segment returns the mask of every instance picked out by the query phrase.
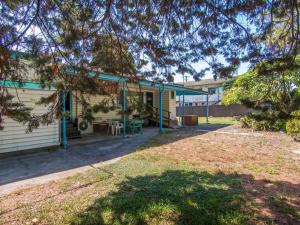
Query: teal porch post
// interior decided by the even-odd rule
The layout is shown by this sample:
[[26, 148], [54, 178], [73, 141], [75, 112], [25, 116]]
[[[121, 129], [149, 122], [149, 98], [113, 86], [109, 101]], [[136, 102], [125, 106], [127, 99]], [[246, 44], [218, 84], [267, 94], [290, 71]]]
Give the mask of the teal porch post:
[[178, 123], [180, 120], [180, 126], [181, 124], [181, 119], [182, 121], [181, 112], [181, 95], [179, 95], [179, 103], [178, 107], [179, 105], [178, 109], [179, 107], [178, 114], [178, 119], [179, 117]]
[[208, 95], [206, 95], [206, 124], [208, 124], [209, 110], [208, 97]]
[[123, 96], [122, 94], [123, 99], [122, 103], [123, 119], [123, 136], [125, 139], [126, 135], [126, 87], [125, 83], [126, 85], [125, 81], [122, 82], [122, 86]]
[[66, 124], [66, 96], [65, 91], [62, 91], [61, 97], [62, 103], [62, 144], [64, 149], [67, 150], [67, 136], [66, 131], [67, 133]]
[[183, 92], [183, 101], [182, 105], [183, 103], [182, 110], [182, 126], [183, 128], [185, 124], [184, 123], [184, 119], [185, 111], [184, 113], [185, 109], [185, 96]]
[[159, 131], [162, 132], [163, 132], [163, 121], [162, 116], [163, 118], [162, 112], [163, 114], [162, 107], [162, 101], [163, 95], [163, 91], [160, 87], [159, 92]]

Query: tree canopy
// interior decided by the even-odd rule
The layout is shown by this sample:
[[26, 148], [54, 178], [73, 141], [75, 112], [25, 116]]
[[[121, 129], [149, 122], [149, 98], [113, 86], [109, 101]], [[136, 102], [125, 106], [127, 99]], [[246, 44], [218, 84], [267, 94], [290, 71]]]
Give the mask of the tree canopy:
[[[235, 103], [240, 103], [250, 108], [264, 112], [270, 111], [275, 112], [277, 117], [284, 119], [289, 117], [292, 112], [300, 108], [300, 66], [295, 65], [287, 70], [282, 71], [278, 68], [274, 71], [273, 64], [266, 62], [260, 62], [256, 67], [243, 75], [236, 78], [229, 86], [225, 92], [222, 100], [223, 104], [228, 105]], [[278, 63], [274, 65], [278, 66]]]
[[[26, 68], [21, 67], [18, 54], [14, 61], [11, 57], [14, 52], [25, 52], [29, 54], [32, 62], [31, 66], [36, 72], [43, 86], [55, 85], [58, 92], [62, 90], [75, 90], [87, 93], [94, 93], [104, 85], [86, 76], [88, 70], [94, 69], [111, 72], [121, 76], [127, 76], [133, 79], [148, 79], [171, 80], [176, 73], [186, 73], [197, 79], [202, 77], [210, 70], [215, 77], [230, 77], [236, 70], [242, 62], [248, 62], [253, 66], [262, 61], [273, 62], [277, 64], [274, 68], [283, 70], [294, 65], [299, 45], [299, 2], [295, 0], [234, 0], [224, 1], [206, 0], [202, 1], [194, 0], [167, 1], [155, 0], [118, 1], [110, 0], [103, 1], [97, 0], [1, 0], [0, 5], [1, 16], [0, 27], [0, 79], [23, 82], [26, 76]], [[4, 87], [0, 87], [1, 115], [12, 115], [12, 111], [26, 111], [22, 104], [11, 104], [11, 100]], [[208, 67], [198, 72], [194, 67], [195, 63], [202, 63]], [[74, 68], [76, 72], [72, 78], [66, 74], [65, 68]], [[280, 60], [285, 62], [283, 67], [275, 60]]]

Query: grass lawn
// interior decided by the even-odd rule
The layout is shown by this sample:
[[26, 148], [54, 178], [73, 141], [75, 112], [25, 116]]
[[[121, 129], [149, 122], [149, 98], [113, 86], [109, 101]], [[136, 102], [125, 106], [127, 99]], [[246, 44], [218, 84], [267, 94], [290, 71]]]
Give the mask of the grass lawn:
[[300, 220], [300, 164], [300, 156], [292, 152], [294, 148], [299, 146], [283, 133], [264, 133], [260, 136], [242, 135], [219, 134], [213, 133], [201, 133], [189, 130], [185, 131], [168, 132], [153, 139], [136, 151], [115, 164], [89, 171], [81, 174], [0, 197], [0, 224], [134, 224], [138, 225], [147, 224], [194, 224], [299, 224]]
[[[208, 124], [221, 125], [231, 125], [236, 124], [239, 122], [233, 117], [209, 117], [208, 122], [210, 123]], [[198, 117], [198, 123], [201, 124], [205, 124], [206, 122], [206, 117]]]

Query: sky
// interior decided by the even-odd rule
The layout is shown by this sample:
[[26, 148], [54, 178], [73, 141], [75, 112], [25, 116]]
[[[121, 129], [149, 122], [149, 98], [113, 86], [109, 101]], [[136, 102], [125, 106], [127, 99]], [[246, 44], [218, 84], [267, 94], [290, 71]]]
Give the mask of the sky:
[[[247, 71], [248, 69], [249, 64], [247, 63], [242, 63], [239, 68], [236, 75], [241, 75]], [[199, 62], [200, 63], [195, 64], [194, 67], [197, 71], [199, 71], [207, 66], [203, 62], [203, 64]], [[181, 74], [178, 74], [174, 76], [174, 81], [175, 83], [182, 82], [183, 80], [183, 78]], [[208, 72], [207, 72], [206, 76], [201, 79], [212, 79], [213, 77], [212, 73]], [[189, 76], [187, 77], [187, 81], [194, 81], [193, 77]]]

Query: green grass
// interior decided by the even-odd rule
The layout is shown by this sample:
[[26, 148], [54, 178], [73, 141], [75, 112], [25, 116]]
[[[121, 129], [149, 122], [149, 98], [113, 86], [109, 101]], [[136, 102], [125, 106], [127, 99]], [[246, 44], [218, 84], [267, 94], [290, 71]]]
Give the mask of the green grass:
[[128, 158], [117, 165], [112, 166], [108, 170], [115, 174], [119, 174], [118, 180], [114, 188], [106, 195], [95, 199], [84, 211], [73, 216], [70, 221], [65, 221], [74, 224], [182, 224], [240, 224], [245, 222], [248, 216], [242, 209], [245, 202], [243, 198], [240, 178], [235, 175], [227, 175], [220, 173], [212, 173], [192, 169], [183, 164], [175, 164], [171, 161], [161, 159], [154, 156], [146, 155], [140, 152]]
[[[138, 225], [155, 225], [160, 224], [169, 225], [233, 224], [273, 224], [272, 219], [259, 217], [256, 213], [260, 206], [250, 199], [243, 185], [256, 182], [251, 175], [232, 173], [228, 172], [224, 173], [218, 170], [194, 166], [178, 158], [171, 157], [167, 154], [158, 154], [151, 146], [158, 146], [163, 149], [166, 144], [173, 138], [178, 138], [179, 132], [169, 132], [151, 140], [137, 151], [125, 157], [117, 163], [100, 168], [95, 168], [83, 173], [52, 183], [24, 190], [14, 196], [0, 197], [0, 202], [9, 201], [17, 197], [20, 201], [13, 205], [14, 211], [6, 204], [0, 205], [0, 224], [13, 224], [10, 219], [14, 218], [14, 224], [32, 224], [31, 221], [35, 218], [39, 224], [66, 224], [83, 225], [96, 224], [119, 225], [123, 224]], [[273, 191], [276, 190], [277, 184], [256, 190], [255, 199], [266, 199], [266, 203], [273, 213], [277, 212], [298, 219], [300, 214], [298, 210], [290, 203], [292, 198]], [[253, 164], [249, 164], [248, 169], [258, 173], [267, 172]], [[272, 167], [268, 173], [274, 174]], [[32, 197], [37, 195], [37, 201]], [[5, 211], [12, 214], [5, 215]], [[259, 185], [263, 181], [257, 181]], [[32, 202], [29, 205], [29, 198]]]
[[[208, 124], [221, 125], [233, 125], [238, 123], [238, 121], [232, 117], [209, 117], [208, 122], [210, 123]], [[198, 117], [198, 122], [199, 124], [203, 124], [206, 123], [206, 117]]]
[[[17, 212], [21, 224], [36, 218], [40, 224], [87, 224], [127, 224], [134, 225], [147, 224], [151, 225], [158, 224], [185, 224], [190, 225], [213, 224], [244, 224], [252, 215], [243, 210], [245, 202], [241, 185], [241, 179], [237, 174], [227, 175], [220, 173], [215, 173], [194, 169], [185, 164], [172, 161], [172, 160], [145, 153], [145, 151], [139, 151], [114, 164], [101, 169], [94, 169], [83, 174], [68, 178], [60, 181], [60, 194], [50, 198], [45, 195], [45, 200], [35, 204], [25, 206], [22, 210]], [[83, 186], [73, 191], [69, 189], [79, 184]], [[35, 190], [40, 196], [44, 190]], [[2, 224], [8, 224], [5, 220]]]

